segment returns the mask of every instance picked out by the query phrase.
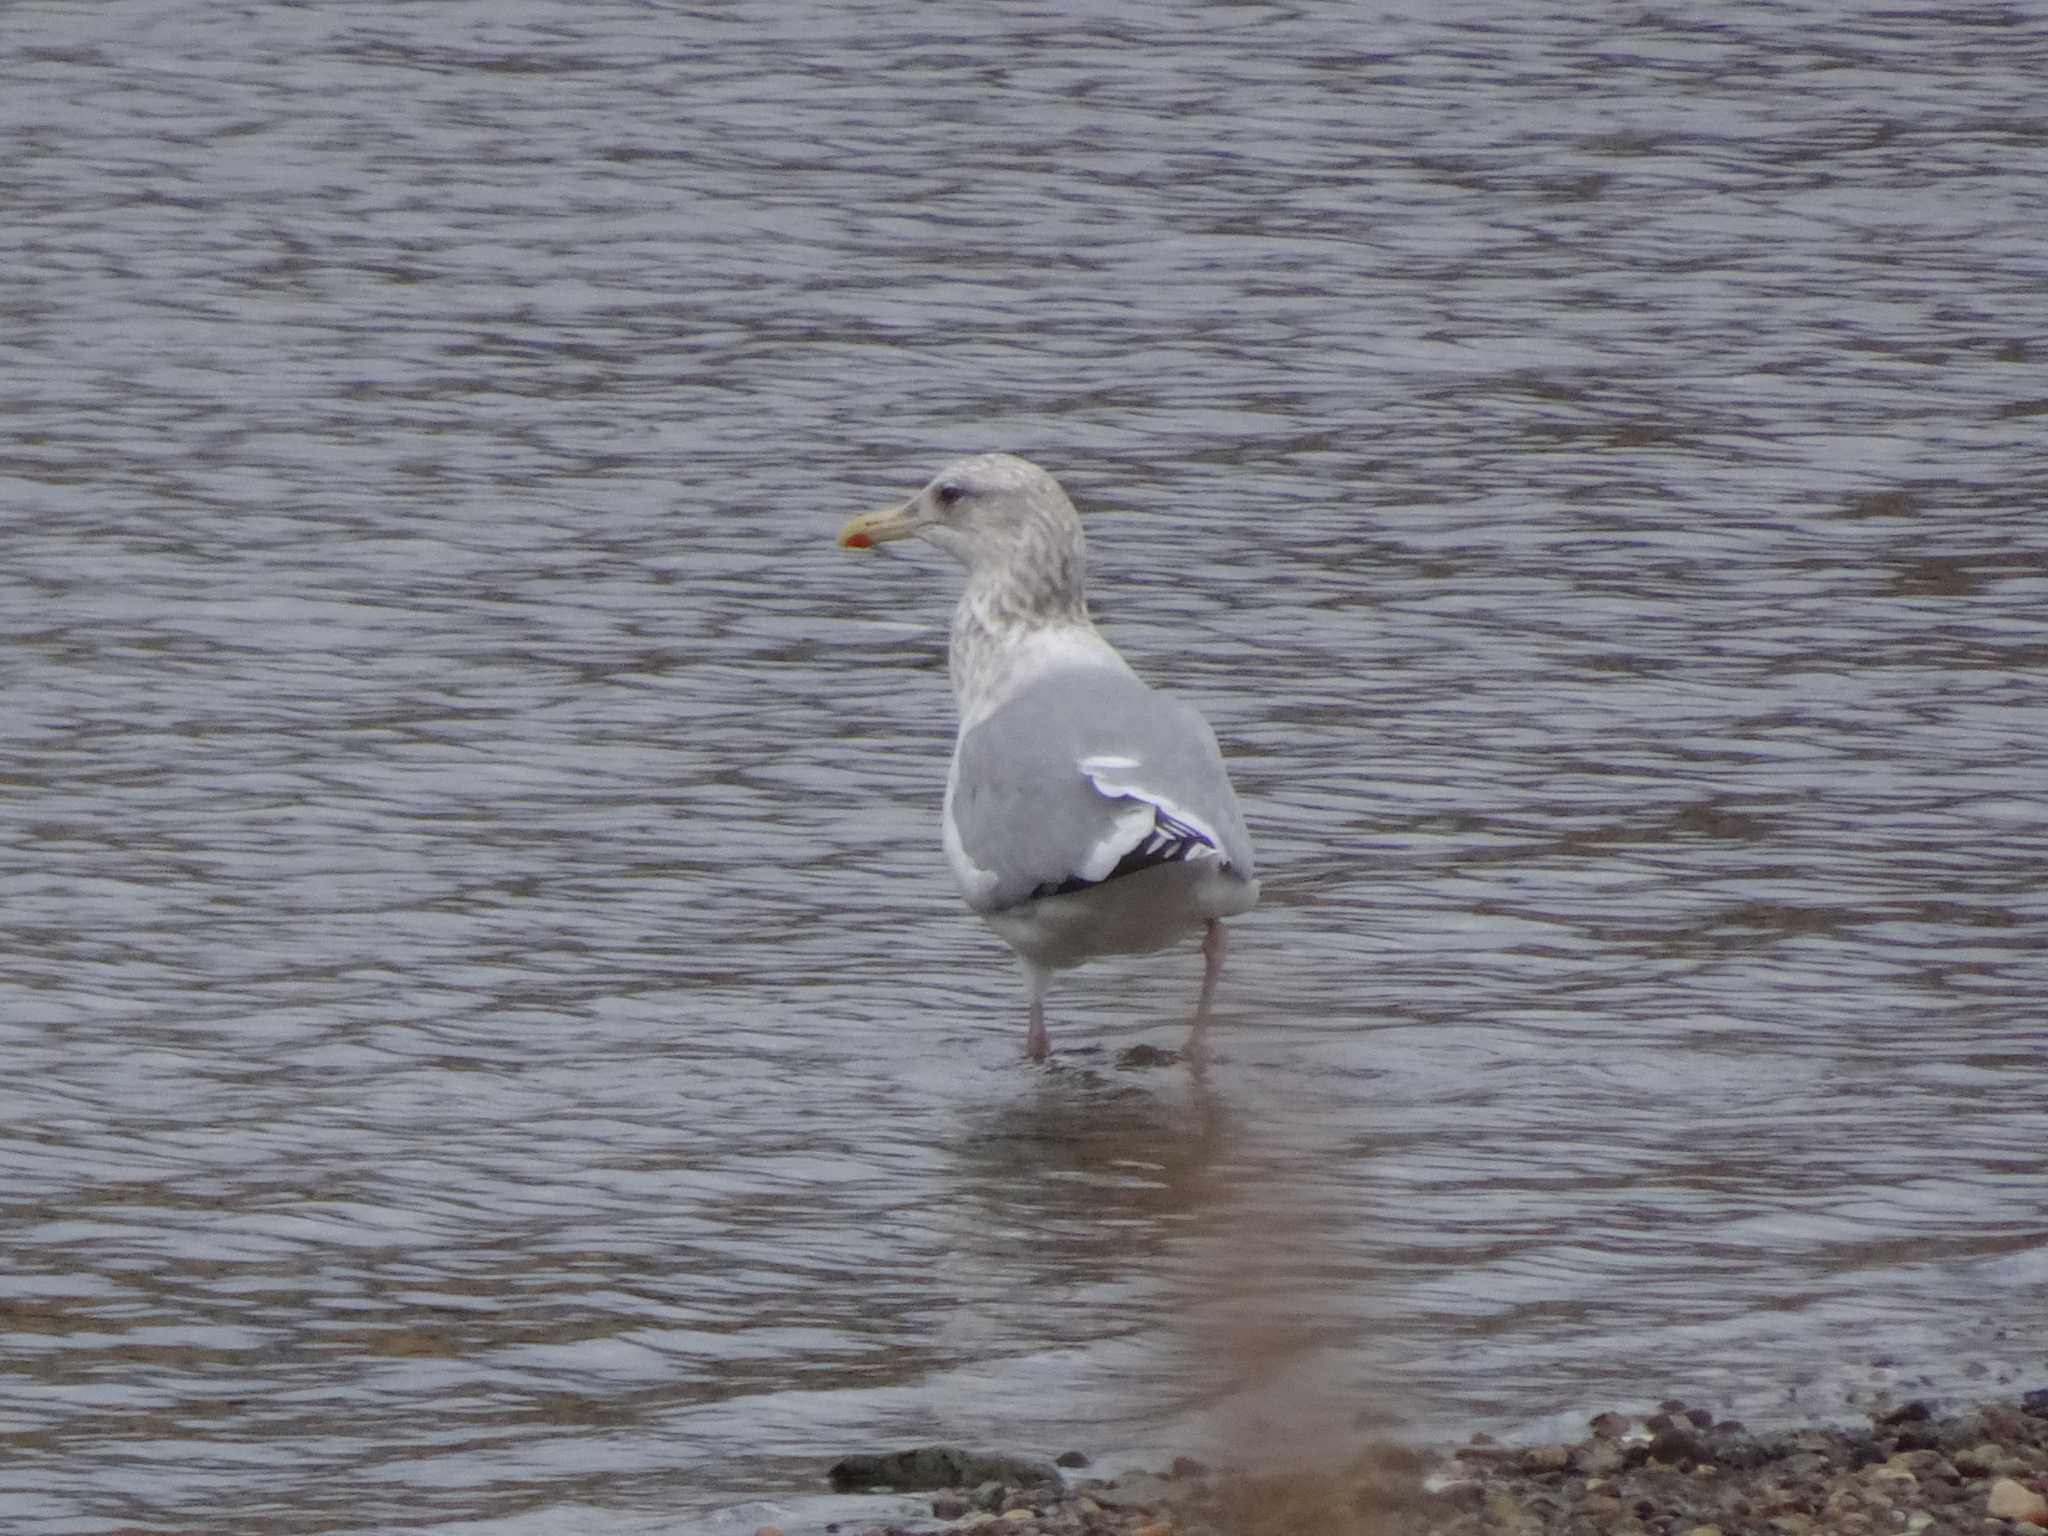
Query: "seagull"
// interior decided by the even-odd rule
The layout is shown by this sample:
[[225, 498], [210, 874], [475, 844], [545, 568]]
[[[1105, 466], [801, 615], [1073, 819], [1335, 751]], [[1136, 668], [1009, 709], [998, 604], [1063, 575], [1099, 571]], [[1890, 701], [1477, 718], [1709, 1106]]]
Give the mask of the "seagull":
[[966, 569], [966, 586], [952, 620], [948, 668], [960, 720], [943, 809], [943, 848], [965, 900], [1022, 962], [1029, 1006], [1027, 1056], [1042, 1063], [1050, 1051], [1043, 1006], [1053, 975], [1095, 956], [1160, 951], [1201, 929], [1205, 968], [1187, 1053], [1197, 1063], [1225, 952], [1223, 919], [1249, 911], [1259, 898], [1252, 848], [1214, 733], [1196, 709], [1144, 683], [1091, 622], [1084, 595], [1085, 546], [1079, 515], [1053, 475], [1019, 456], [991, 453], [957, 459], [902, 505], [854, 517], [839, 533], [840, 547], [858, 550], [916, 537], [950, 554]]

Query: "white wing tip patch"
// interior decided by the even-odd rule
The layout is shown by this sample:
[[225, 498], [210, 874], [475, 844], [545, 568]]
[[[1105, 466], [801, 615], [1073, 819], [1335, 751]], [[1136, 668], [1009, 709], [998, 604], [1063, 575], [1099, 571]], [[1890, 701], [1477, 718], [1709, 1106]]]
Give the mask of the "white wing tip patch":
[[1151, 833], [1155, 820], [1155, 810], [1147, 803], [1135, 803], [1116, 814], [1111, 825], [1089, 850], [1073, 874], [1087, 883], [1098, 883], [1106, 879], [1133, 849], [1142, 845]]
[[[1080, 765], [1098, 793], [1108, 799], [1137, 801], [1146, 808], [1146, 817], [1136, 836], [1128, 839], [1126, 849], [1142, 841], [1151, 830], [1155, 812], [1191, 831], [1212, 850], [1221, 850], [1222, 838], [1206, 818], [1191, 814], [1174, 801], [1136, 781], [1134, 777], [1119, 778], [1111, 776], [1116, 769], [1137, 765], [1129, 759], [1103, 756], [1086, 759]], [[1119, 816], [1118, 829], [1140, 825]]]

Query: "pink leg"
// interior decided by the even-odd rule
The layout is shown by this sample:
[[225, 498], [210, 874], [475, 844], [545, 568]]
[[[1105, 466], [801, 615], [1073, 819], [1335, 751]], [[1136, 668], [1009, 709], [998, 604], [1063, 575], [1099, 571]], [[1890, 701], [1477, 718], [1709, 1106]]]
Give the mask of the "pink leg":
[[1027, 1037], [1027, 1057], [1034, 1062], [1043, 1062], [1049, 1054], [1049, 1036], [1044, 1023], [1044, 999], [1052, 973], [1026, 963], [1026, 976], [1029, 999], [1029, 1023]]
[[1199, 1062], [1205, 1054], [1205, 1030], [1222, 968], [1225, 952], [1225, 931], [1220, 920], [1212, 919], [1207, 922], [1201, 947], [1205, 962], [1204, 974], [1186, 1054]]

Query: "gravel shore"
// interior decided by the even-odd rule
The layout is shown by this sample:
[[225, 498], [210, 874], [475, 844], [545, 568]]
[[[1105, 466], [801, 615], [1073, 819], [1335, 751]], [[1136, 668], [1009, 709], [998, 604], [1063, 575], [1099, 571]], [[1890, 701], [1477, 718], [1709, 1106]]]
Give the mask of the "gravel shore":
[[1600, 1414], [1577, 1443], [1514, 1448], [1479, 1442], [1447, 1453], [1388, 1448], [1367, 1449], [1342, 1466], [1258, 1474], [1217, 1472], [1184, 1458], [1167, 1470], [1104, 1481], [1088, 1477], [1084, 1456], [1062, 1456], [1060, 1466], [937, 1448], [885, 1457], [849, 1457], [832, 1470], [835, 1488], [918, 1490], [927, 1512], [894, 1525], [854, 1520], [826, 1527], [835, 1536], [892, 1536], [955, 1530], [982, 1536], [1520, 1536], [1822, 1536], [2041, 1535], [2048, 1519], [2048, 1389], [2019, 1398], [1947, 1413], [1913, 1401], [1860, 1425], [1752, 1432], [1674, 1400], [1644, 1421]]

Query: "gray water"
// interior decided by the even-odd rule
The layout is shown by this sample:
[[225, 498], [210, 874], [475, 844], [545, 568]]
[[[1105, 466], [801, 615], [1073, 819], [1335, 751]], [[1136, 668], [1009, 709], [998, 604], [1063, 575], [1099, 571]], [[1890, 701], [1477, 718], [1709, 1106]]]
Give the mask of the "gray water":
[[[1877, 1392], [1981, 1395], [2048, 1379], [2047, 895], [2048, 19], [2032, 6], [1334, 9], [995, 6], [973, 21], [902, 6], [222, 5], [15, 5], [0, 20], [3, 725], [0, 763], [0, 1518], [10, 1532], [810, 1530], [846, 1512], [819, 1484], [837, 1454], [938, 1439], [1127, 1462], [1343, 1444], [1350, 1436], [1545, 1435], [1674, 1393], [1756, 1421], [1853, 1413]], [[1059, 1070], [1025, 1065], [1019, 977], [951, 891], [935, 826], [951, 724], [942, 653], [955, 576], [932, 552], [841, 553], [838, 522], [989, 446], [1040, 458], [1089, 512], [1098, 618], [1145, 674], [1199, 702], [1222, 736], [1260, 848], [1268, 899], [1236, 925], [1210, 1074], [1118, 1068], [1132, 1044], [1178, 1045], [1200, 968], [1192, 948], [1065, 977], [1050, 1010]]]

